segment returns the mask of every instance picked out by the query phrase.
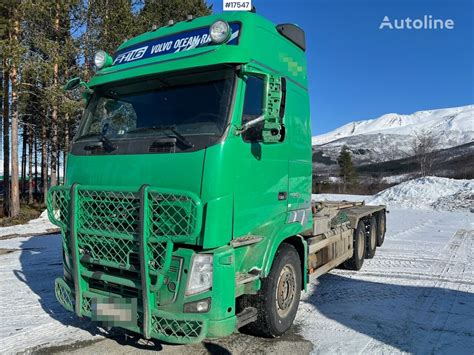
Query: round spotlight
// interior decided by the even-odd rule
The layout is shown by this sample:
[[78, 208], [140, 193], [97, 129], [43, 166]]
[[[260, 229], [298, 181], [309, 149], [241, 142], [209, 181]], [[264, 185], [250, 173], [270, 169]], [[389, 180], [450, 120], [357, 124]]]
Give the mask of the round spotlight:
[[210, 26], [210, 35], [212, 42], [217, 43], [217, 44], [222, 43], [229, 39], [231, 32], [230, 26], [227, 22], [220, 20], [219, 20], [215, 22]]
[[109, 55], [104, 51], [102, 50], [100, 50], [96, 52], [94, 58], [94, 63], [97, 68], [100, 69], [111, 64], [111, 59]]

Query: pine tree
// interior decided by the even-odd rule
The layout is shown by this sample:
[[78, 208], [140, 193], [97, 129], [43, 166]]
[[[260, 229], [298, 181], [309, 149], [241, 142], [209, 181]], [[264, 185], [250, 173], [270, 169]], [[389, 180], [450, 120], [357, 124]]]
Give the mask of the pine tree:
[[10, 121], [9, 117], [10, 113], [10, 79], [9, 58], [10, 54], [11, 12], [12, 6], [16, 6], [16, 1], [2, 1], [0, 4], [0, 51], [2, 66], [2, 127], [3, 149], [3, 214], [8, 216], [10, 212], [10, 131]]
[[[185, 20], [187, 15], [200, 16], [210, 14], [212, 9], [204, 0], [2, 0], [0, 4], [0, 59], [2, 79], [0, 97], [2, 118], [0, 122], [2, 129], [4, 165], [4, 211], [14, 216], [20, 212], [20, 190], [27, 192], [29, 204], [38, 191], [38, 173], [41, 173], [43, 201], [46, 200], [48, 186], [58, 183], [61, 165], [64, 170], [71, 139], [80, 120], [83, 102], [79, 93], [64, 92], [62, 86], [70, 77], [78, 76], [87, 81], [93, 74], [93, 55], [97, 50], [102, 49], [112, 54], [123, 41], [151, 29], [152, 25], [164, 26], [171, 19], [178, 21]], [[19, 165], [19, 153], [21, 153], [21, 164]]]
[[345, 193], [348, 185], [355, 185], [357, 182], [357, 175], [352, 162], [351, 154], [348, 147], [345, 144], [342, 148], [337, 160], [340, 169], [339, 174], [343, 184], [343, 193]]
[[202, 0], [149, 0], [144, 3], [142, 10], [138, 14], [134, 32], [131, 34], [136, 35], [145, 32], [150, 31], [153, 25], [160, 27], [167, 25], [169, 20], [173, 20], [175, 22], [186, 20], [188, 14], [197, 17], [208, 15], [212, 13], [212, 5], [207, 5], [206, 1]]

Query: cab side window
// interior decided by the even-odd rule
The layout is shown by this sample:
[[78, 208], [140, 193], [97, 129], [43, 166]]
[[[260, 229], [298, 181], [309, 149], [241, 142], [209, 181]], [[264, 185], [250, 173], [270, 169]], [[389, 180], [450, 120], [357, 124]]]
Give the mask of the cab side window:
[[[246, 88], [244, 102], [242, 121], [242, 125], [257, 118], [263, 114], [263, 105], [264, 83], [263, 77], [249, 76], [246, 82]], [[250, 128], [242, 134], [244, 141], [249, 142], [262, 141], [262, 133], [264, 122], [262, 121]]]

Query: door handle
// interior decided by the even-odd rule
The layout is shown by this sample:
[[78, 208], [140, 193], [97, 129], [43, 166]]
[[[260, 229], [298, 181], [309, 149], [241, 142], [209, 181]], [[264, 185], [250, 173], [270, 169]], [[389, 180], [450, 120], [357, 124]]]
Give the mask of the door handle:
[[278, 199], [279, 201], [286, 200], [287, 198], [287, 192], [279, 192], [278, 195]]

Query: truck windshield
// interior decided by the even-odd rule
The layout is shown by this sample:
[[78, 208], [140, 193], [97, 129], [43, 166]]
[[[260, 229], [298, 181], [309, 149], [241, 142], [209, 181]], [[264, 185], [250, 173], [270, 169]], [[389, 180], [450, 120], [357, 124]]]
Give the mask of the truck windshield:
[[143, 136], [170, 134], [189, 137], [206, 135], [221, 136], [226, 128], [233, 87], [234, 71], [229, 69], [208, 72], [155, 78], [124, 84], [99, 88], [95, 91], [84, 114], [83, 121], [76, 140], [98, 137], [110, 139], [125, 139]]

